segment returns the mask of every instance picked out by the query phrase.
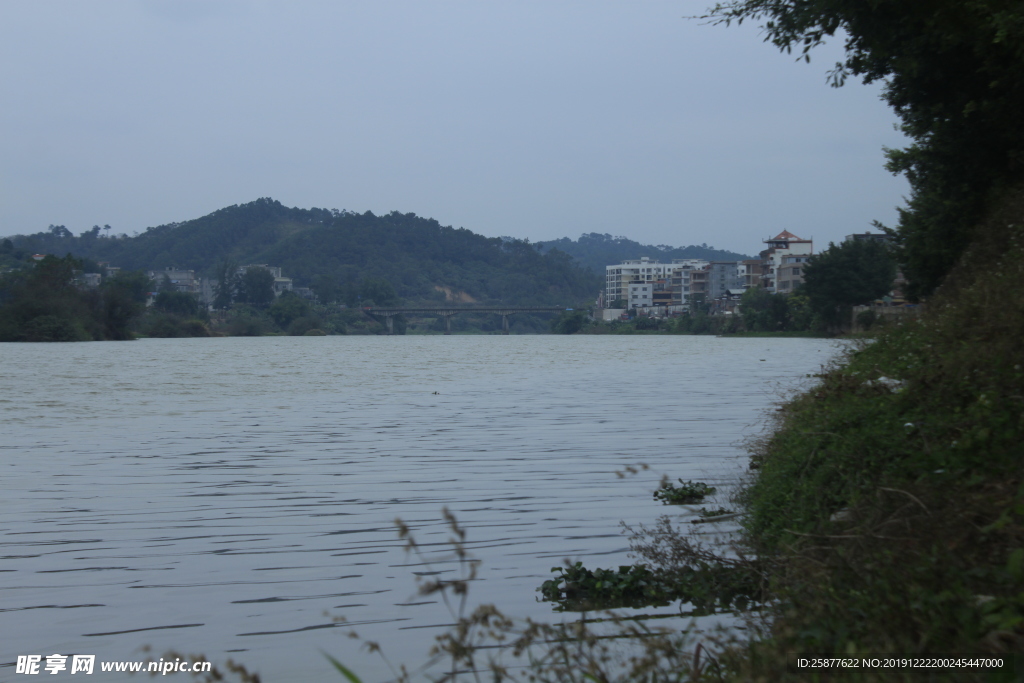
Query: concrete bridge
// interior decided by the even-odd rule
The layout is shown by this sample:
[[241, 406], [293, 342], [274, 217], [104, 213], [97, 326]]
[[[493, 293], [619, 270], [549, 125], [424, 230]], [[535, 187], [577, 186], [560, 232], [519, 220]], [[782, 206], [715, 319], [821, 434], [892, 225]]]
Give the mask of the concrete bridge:
[[509, 306], [487, 307], [464, 306], [460, 307], [450, 306], [437, 306], [433, 307], [399, 308], [366, 307], [362, 309], [365, 314], [373, 318], [384, 317], [388, 335], [394, 333], [393, 317], [402, 314], [433, 315], [443, 317], [445, 324], [445, 335], [451, 335], [451, 317], [461, 312], [486, 313], [494, 313], [502, 316], [502, 324], [503, 334], [509, 334], [508, 316], [517, 313], [560, 313], [574, 309], [563, 307], [525, 307]]

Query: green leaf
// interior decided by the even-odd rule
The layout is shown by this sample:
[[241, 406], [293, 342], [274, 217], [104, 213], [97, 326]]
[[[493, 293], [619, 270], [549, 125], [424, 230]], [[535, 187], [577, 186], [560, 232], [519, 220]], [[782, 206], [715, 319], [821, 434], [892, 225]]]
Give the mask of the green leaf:
[[362, 683], [361, 679], [349, 669], [329, 655], [321, 651], [321, 652], [342, 675], [351, 683]]
[[1019, 582], [1024, 580], [1024, 548], [1018, 548], [1010, 554], [1007, 564], [1007, 569], [1013, 579]]

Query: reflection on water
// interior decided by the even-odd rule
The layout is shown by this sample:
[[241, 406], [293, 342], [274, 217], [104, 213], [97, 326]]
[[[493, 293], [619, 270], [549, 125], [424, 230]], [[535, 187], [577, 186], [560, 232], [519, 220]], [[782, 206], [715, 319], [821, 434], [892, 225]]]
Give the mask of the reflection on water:
[[[663, 508], [650, 498], [662, 474], [719, 485], [719, 502], [745, 469], [739, 440], [756, 431], [764, 410], [835, 354], [836, 346], [824, 340], [687, 337], [434, 336], [155, 340], [77, 344], [4, 344], [5, 390], [0, 398], [0, 461], [6, 493], [0, 513], [0, 626], [4, 635], [0, 663], [11, 666], [18, 654], [97, 654], [97, 660], [140, 659], [139, 646], [204, 653], [216, 661], [234, 657], [265, 674], [265, 680], [336, 680], [316, 650], [328, 651], [374, 680], [385, 677], [378, 660], [359, 652], [332, 618], [341, 614], [365, 636], [381, 641], [396, 660], [419, 663], [448, 614], [436, 600], [417, 596], [413, 577], [427, 570], [403, 551], [393, 521], [403, 518], [428, 551], [440, 551], [449, 535], [440, 513], [446, 505], [469, 531], [468, 549], [482, 562], [473, 600], [496, 603], [510, 615], [554, 619], [548, 604], [535, 601], [535, 589], [563, 558], [584, 559], [588, 566], [612, 566], [628, 561], [618, 522], [650, 522], [663, 512], [691, 515], [687, 508]], [[641, 462], [652, 468], [638, 476], [619, 480], [614, 471]], [[455, 571], [443, 558], [433, 569]]]

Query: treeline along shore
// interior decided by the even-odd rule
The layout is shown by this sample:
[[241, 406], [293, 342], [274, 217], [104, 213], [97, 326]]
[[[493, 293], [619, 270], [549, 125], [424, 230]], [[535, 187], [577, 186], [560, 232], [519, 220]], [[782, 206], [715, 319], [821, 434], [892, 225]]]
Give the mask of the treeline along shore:
[[[154, 227], [131, 236], [98, 225], [77, 235], [60, 224], [38, 233], [12, 236], [0, 241], [0, 340], [52, 341], [122, 339], [135, 335], [163, 337], [217, 335], [380, 333], [383, 327], [356, 310], [368, 306], [494, 305], [587, 307], [603, 285], [602, 275], [590, 263], [599, 258], [620, 259], [643, 253], [723, 258], [737, 255], [702, 245], [681, 248], [649, 247], [611, 235], [585, 235], [579, 239], [535, 244], [512, 238], [489, 238], [409, 213], [374, 214], [334, 210], [290, 208], [268, 198], [228, 207], [193, 220]], [[117, 281], [123, 285], [133, 271], [134, 302], [148, 306], [132, 309], [129, 321], [115, 334], [101, 330], [97, 311], [81, 303], [83, 296], [71, 290], [94, 290], [87, 298], [103, 299]], [[456, 332], [500, 332], [501, 318], [462, 315], [452, 321]], [[513, 333], [550, 332], [550, 316], [517, 315], [513, 324]], [[442, 321], [395, 319], [398, 333], [442, 331]], [[60, 279], [56, 278], [48, 256], [65, 260]], [[44, 278], [29, 274], [37, 266], [50, 273]]]

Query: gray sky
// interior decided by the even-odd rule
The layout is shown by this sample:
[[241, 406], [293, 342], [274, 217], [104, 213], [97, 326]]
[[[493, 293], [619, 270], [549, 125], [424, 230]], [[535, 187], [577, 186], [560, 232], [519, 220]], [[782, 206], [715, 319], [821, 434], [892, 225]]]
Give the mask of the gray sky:
[[874, 218], [892, 225], [907, 184], [883, 170], [882, 147], [904, 144], [877, 88], [851, 82], [839, 90], [827, 87], [825, 73], [841, 55], [838, 43], [820, 50], [807, 65], [763, 42], [756, 26], [712, 27], [683, 17], [701, 13], [712, 0], [450, 1], [44, 0], [0, 0], [0, 234], [28, 233], [62, 223], [74, 232], [109, 222], [116, 234], [198, 217], [219, 208], [269, 195], [289, 206], [410, 212], [480, 233], [542, 240], [593, 232], [623, 235], [648, 244], [704, 244], [751, 254], [782, 228], [815, 240], [816, 249], [868, 228]]

